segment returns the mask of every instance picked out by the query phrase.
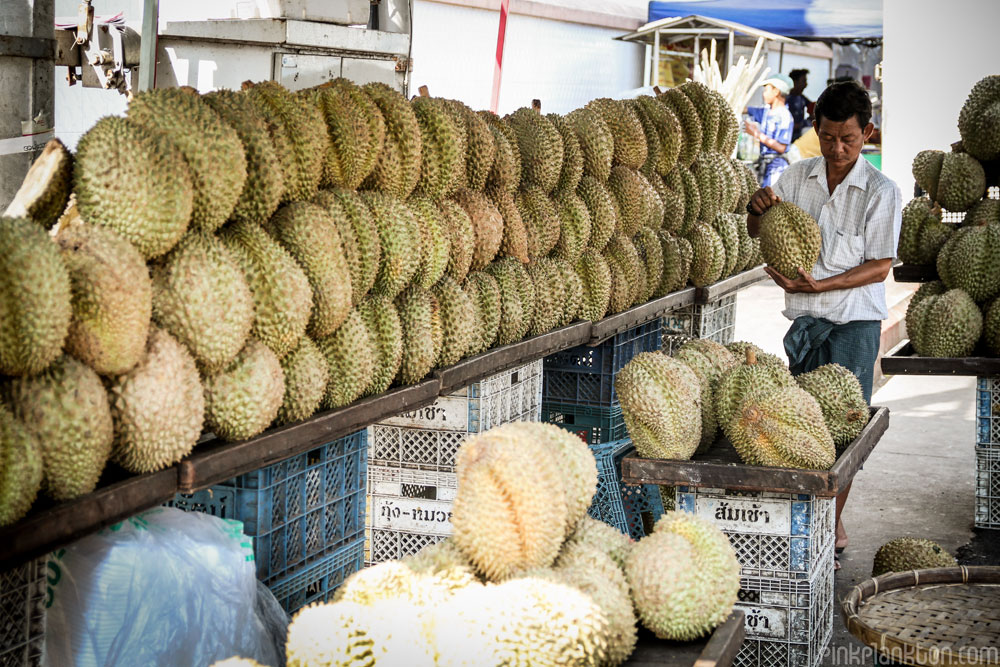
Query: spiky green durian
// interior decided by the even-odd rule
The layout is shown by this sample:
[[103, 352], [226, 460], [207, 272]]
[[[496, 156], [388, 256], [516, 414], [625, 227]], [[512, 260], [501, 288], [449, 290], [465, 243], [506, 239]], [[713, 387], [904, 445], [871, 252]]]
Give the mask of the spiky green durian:
[[577, 189], [577, 194], [587, 207], [591, 221], [591, 231], [589, 247], [599, 252], [604, 249], [617, 228], [617, 202], [605, 185], [593, 177], [584, 175]]
[[[481, 574], [491, 581], [501, 581], [538, 567], [546, 567], [552, 564], [566, 535], [567, 515], [567, 498], [562, 465], [539, 437], [527, 436], [519, 429], [509, 423], [466, 439], [456, 454], [456, 470], [460, 491], [455, 498], [452, 513], [455, 543], [469, 558]], [[512, 541], [508, 536], [517, 534], [520, 538]]]
[[732, 437], [730, 427], [732, 421], [738, 417], [744, 403], [751, 397], [770, 393], [780, 388], [794, 385], [794, 381], [787, 367], [771, 355], [771, 359], [764, 355], [758, 357], [758, 347], [747, 344], [744, 353], [745, 362], [727, 371], [719, 378], [715, 391], [714, 398], [718, 422], [727, 436]]
[[392, 300], [385, 296], [369, 295], [359, 308], [360, 312], [371, 335], [376, 353], [374, 375], [365, 393], [369, 395], [379, 394], [387, 390], [398, 373], [403, 357], [403, 334], [401, 321], [397, 310]]
[[938, 275], [946, 287], [962, 289], [976, 302], [987, 301], [1000, 293], [1000, 271], [996, 271], [1000, 263], [1000, 224], [990, 224], [964, 226], [951, 235], [938, 252], [936, 263]]
[[687, 167], [679, 164], [664, 180], [666, 186], [683, 198], [683, 220], [675, 232], [682, 235], [687, 233], [695, 222], [701, 218], [701, 196], [696, 179]]
[[[92, 370], [71, 356], [63, 355], [41, 372], [29, 377], [11, 378], [0, 386], [0, 394], [14, 415], [40, 445], [43, 464], [43, 491], [56, 501], [70, 500], [94, 490], [111, 452], [113, 429], [107, 394], [99, 376]], [[41, 227], [36, 225], [36, 229], [44, 233]]]
[[446, 538], [439, 542], [425, 546], [416, 553], [402, 558], [400, 562], [405, 565], [414, 573], [431, 577], [435, 582], [450, 591], [455, 592], [468, 587], [480, 585], [476, 572], [468, 559], [456, 545], [452, 538]]
[[759, 232], [762, 253], [766, 263], [790, 280], [800, 279], [799, 267], [809, 273], [819, 258], [822, 240], [819, 226], [811, 216], [791, 202], [783, 201], [769, 208], [761, 218]]
[[421, 238], [416, 218], [403, 202], [391, 195], [373, 191], [366, 191], [361, 195], [371, 211], [378, 233], [381, 251], [381, 258], [379, 270], [371, 292], [393, 298], [409, 284], [420, 266], [421, 256], [420, 246]]
[[773, 354], [764, 352], [761, 348], [752, 343], [744, 341], [735, 341], [726, 345], [726, 349], [738, 359], [742, 364], [748, 359], [747, 354], [747, 350], [753, 350], [755, 358], [755, 363], [764, 364], [771, 364], [783, 369], [788, 369], [787, 364], [779, 357]]
[[311, 96], [323, 114], [330, 140], [325, 162], [324, 182], [335, 187], [357, 189], [374, 168], [385, 137], [385, 125], [380, 110], [361, 88], [346, 78], [340, 77], [326, 85], [313, 89]]
[[521, 215], [526, 230], [527, 238], [528, 255], [530, 259], [536, 259], [548, 255], [556, 246], [559, 240], [561, 225], [557, 207], [540, 187], [528, 187], [518, 192], [515, 203]]
[[384, 83], [373, 82], [364, 85], [362, 89], [381, 111], [386, 129], [382, 150], [372, 171], [363, 183], [363, 187], [379, 189], [388, 194], [404, 199], [412, 193], [420, 178], [422, 158], [422, 150], [420, 127], [413, 109], [402, 94]]
[[[497, 140], [486, 121], [463, 103], [453, 100], [452, 105], [456, 108], [463, 123], [466, 136], [466, 148], [464, 158], [465, 185], [474, 190], [483, 190], [493, 167], [498, 151]], [[506, 169], [509, 165], [502, 165], [501, 169]], [[510, 159], [508, 154], [504, 159]], [[501, 183], [501, 189], [506, 189]]]
[[132, 368], [143, 354], [151, 315], [151, 287], [149, 273], [143, 258], [136, 248], [110, 228], [78, 222], [61, 227], [56, 239], [71, 280], [73, 315], [65, 343], [66, 351], [82, 361], [102, 375], [120, 374]]
[[[284, 176], [285, 190], [282, 202], [310, 200], [315, 195], [324, 175], [326, 157], [329, 153], [331, 141], [323, 114], [318, 107], [305, 96], [293, 94], [274, 81], [262, 81], [255, 83], [246, 82], [242, 85], [246, 95], [270, 123], [276, 127], [272, 132]], [[281, 155], [287, 148], [288, 154]]]
[[579, 318], [583, 305], [583, 283], [572, 264], [564, 259], [552, 258], [561, 276], [560, 285], [564, 295], [562, 313], [556, 326], [565, 326]]
[[516, 135], [510, 126], [495, 114], [489, 111], [480, 111], [475, 114], [486, 123], [493, 137], [496, 149], [494, 161], [487, 178], [487, 183], [495, 188], [504, 189], [514, 193], [517, 189], [521, 180], [521, 160]]
[[725, 248], [721, 238], [710, 224], [699, 222], [692, 226], [688, 233], [687, 238], [691, 245], [693, 254], [690, 270], [690, 280], [693, 285], [700, 287], [713, 283], [722, 277], [726, 259]]
[[220, 371], [204, 377], [205, 411], [205, 424], [218, 436], [229, 441], [248, 439], [264, 431], [276, 418], [283, 403], [285, 392], [284, 372], [279, 360], [269, 347], [250, 336], [245, 347], [229, 365]]
[[506, 259], [492, 263], [486, 270], [496, 281], [500, 291], [500, 298], [501, 314], [496, 343], [500, 345], [505, 345], [520, 340], [528, 330], [531, 324], [530, 313], [526, 312], [527, 308], [522, 299], [522, 293], [519, 286], [520, 277], [517, 271], [517, 267], [524, 267], [514, 260]]
[[741, 217], [736, 214], [726, 213], [719, 213], [712, 222], [712, 227], [719, 236], [723, 246], [725, 260], [720, 277], [725, 277], [731, 275], [737, 270], [740, 254], [740, 238], [737, 226], [737, 220]]
[[527, 231], [519, 210], [516, 205], [514, 195], [505, 189], [491, 188], [487, 189], [486, 193], [490, 200], [501, 214], [503, 221], [503, 237], [499, 252], [500, 256], [512, 257], [524, 263], [529, 262]]
[[315, 341], [327, 361], [330, 371], [330, 377], [321, 406], [326, 409], [338, 408], [349, 404], [364, 394], [371, 383], [376, 369], [378, 353], [373, 337], [358, 309], [353, 309], [344, 322], [333, 334]]
[[347, 261], [351, 280], [351, 303], [356, 306], [371, 289], [377, 276], [381, 259], [381, 245], [377, 228], [370, 209], [356, 192], [345, 190], [321, 190], [313, 201], [327, 209], [337, 227], [345, 257]]
[[824, 420], [836, 446], [843, 447], [850, 443], [863, 429], [868, 421], [868, 407], [858, 378], [848, 369], [838, 364], [832, 363], [821, 366], [813, 371], [796, 376], [796, 382], [816, 400], [822, 411]]
[[651, 458], [688, 459], [697, 450], [701, 437], [701, 391], [698, 377], [684, 363], [661, 354], [652, 352], [636, 355], [615, 377], [615, 389], [620, 402], [626, 426], [640, 456]]
[[42, 448], [38, 441], [4, 404], [0, 403], [0, 523], [0, 527], [12, 524], [28, 513], [41, 487], [43, 476]]
[[679, 91], [685, 94], [692, 102], [701, 122], [702, 134], [701, 151], [712, 151], [716, 149], [719, 126], [719, 108], [710, 94], [710, 90], [700, 82], [689, 81], [677, 87]]
[[461, 188], [454, 193], [453, 198], [467, 213], [472, 223], [472, 227], [475, 237], [474, 247], [470, 269], [474, 271], [482, 269], [491, 262], [499, 251], [503, 240], [504, 232], [504, 221], [502, 216], [495, 205], [482, 193], [465, 188]]
[[435, 365], [438, 352], [435, 348], [432, 332], [437, 318], [439, 321], [438, 303], [429, 290], [414, 285], [403, 291], [394, 301], [400, 322], [402, 337], [402, 354], [396, 379], [401, 384], [407, 385], [416, 383], [423, 379]]
[[683, 273], [683, 262], [677, 238], [665, 230], [660, 230], [658, 234], [661, 245], [661, 249], [663, 260], [663, 270], [660, 283], [653, 293], [653, 297], [657, 298], [679, 289], [687, 282], [687, 275]]
[[247, 176], [241, 193], [231, 214], [233, 220], [243, 220], [264, 224], [277, 208], [285, 191], [284, 176], [280, 168], [274, 167], [278, 162], [275, 146], [265, 120], [253, 103], [244, 95], [228, 90], [217, 90], [204, 95], [201, 99], [210, 107], [230, 126], [235, 130], [242, 144], [246, 160]]
[[1000, 135], [997, 128], [1000, 123], [1000, 75], [989, 75], [978, 81], [971, 90], [961, 110], [958, 120], [958, 126], [964, 148], [973, 157], [983, 160], [993, 160], [1000, 156]]
[[516, 111], [504, 119], [513, 131], [516, 138], [521, 164], [521, 187], [538, 186], [547, 194], [555, 189], [559, 181], [562, 169], [563, 157], [562, 139], [558, 129], [546, 118], [532, 109], [525, 107]]
[[0, 375], [31, 375], [42, 371], [61, 354], [73, 316], [71, 278], [57, 245], [39, 224], [25, 218], [0, 218]]
[[[85, 221], [110, 227], [134, 244], [147, 260], [168, 252], [186, 231], [191, 218], [194, 193], [191, 174], [183, 154], [166, 134], [121, 117], [104, 117], [81, 137], [77, 149], [73, 188], [78, 209]], [[129, 151], [119, 151], [110, 147], [129, 146]], [[128, 206], [108, 204], [127, 200]]]
[[343, 249], [337, 224], [325, 207], [309, 202], [293, 202], [280, 208], [267, 225], [267, 231], [296, 261], [304, 272], [312, 289], [312, 311], [308, 327], [309, 335], [321, 337], [333, 332], [346, 317], [351, 308], [352, 292], [350, 270]]
[[695, 515], [682, 512], [667, 512], [656, 522], [653, 533], [640, 540], [633, 548], [626, 563], [625, 570], [640, 622], [660, 638], [687, 641], [703, 636], [725, 620], [737, 600], [740, 587], [740, 565], [727, 536], [707, 520]]
[[999, 301], [995, 299], [984, 308], [983, 317], [983, 330], [982, 337], [988, 349], [995, 354], [1000, 354], [1000, 308]]
[[572, 190], [559, 190], [554, 194], [553, 199], [556, 205], [560, 221], [560, 233], [559, 240], [553, 251], [552, 255], [572, 262], [576, 261], [587, 245], [591, 234], [591, 222], [589, 212], [586, 205], [580, 197]]
[[718, 431], [718, 418], [714, 396], [720, 380], [726, 371], [737, 366], [740, 362], [722, 344], [706, 339], [695, 339], [684, 344], [673, 354], [674, 358], [686, 364], [698, 377], [701, 389], [702, 429], [700, 448], [705, 449], [713, 443]]
[[657, 100], [668, 106], [677, 118], [681, 125], [683, 138], [678, 158], [679, 166], [689, 167], [701, 151], [703, 144], [703, 131], [702, 124], [698, 111], [695, 106], [687, 96], [677, 88], [672, 88], [657, 96]]
[[[207, 232], [213, 232], [226, 222], [240, 197], [247, 175], [246, 158], [243, 145], [236, 131], [231, 127], [193, 92], [175, 88], [146, 90], [132, 98], [128, 110], [128, 120], [165, 134], [181, 152], [191, 173], [194, 192], [191, 224]], [[176, 163], [172, 169], [179, 169]]]
[[958, 563], [955, 558], [940, 545], [930, 540], [905, 537], [901, 537], [889, 541], [878, 549], [873, 559], [872, 576], [876, 577], [886, 573], [935, 568], [957, 567]]
[[643, 292], [635, 299], [639, 302], [648, 301], [659, 288], [663, 273], [664, 263], [661, 241], [656, 231], [647, 227], [642, 227], [633, 239], [638, 256], [645, 268], [646, 282]]
[[[609, 262], [614, 261], [618, 266], [625, 284], [625, 294], [627, 302], [622, 310], [632, 305], [635, 301], [639, 286], [639, 274], [642, 266], [638, 254], [631, 240], [623, 234], [617, 234], [611, 240], [605, 250], [604, 255]], [[612, 295], [609, 310], [613, 312], [620, 312], [617, 307], [621, 305], [616, 299], [616, 290], [614, 286], [614, 269], [612, 266]]]
[[414, 283], [428, 289], [445, 274], [451, 254], [451, 235], [445, 222], [440, 208], [428, 198], [414, 195], [407, 202], [407, 206], [415, 217], [421, 237], [420, 249], [421, 261], [413, 280]]
[[611, 168], [614, 155], [614, 137], [600, 113], [591, 108], [582, 108], [570, 112], [566, 117], [566, 121], [575, 131], [580, 147], [583, 160], [583, 175], [591, 177], [602, 183], [607, 181]]
[[470, 298], [454, 280], [446, 276], [433, 287], [432, 292], [438, 301], [443, 329], [443, 341], [442, 348], [437, 360], [438, 366], [447, 366], [457, 362], [478, 346], [482, 338], [477, 328], [477, 320], [475, 306]]
[[283, 424], [306, 420], [316, 412], [324, 395], [329, 379], [329, 367], [326, 359], [313, 340], [306, 335], [300, 339], [298, 346], [281, 360], [285, 388], [282, 402], [277, 414], [276, 423]]
[[986, 190], [985, 174], [982, 166], [973, 156], [963, 153], [946, 153], [935, 150], [924, 150], [915, 156], [912, 169], [914, 177], [920, 187], [927, 192], [931, 200], [938, 203], [950, 211], [965, 211], [983, 196]]
[[[662, 228], [664, 217], [664, 206], [657, 190], [643, 174], [639, 172], [639, 180], [643, 190], [643, 226], [649, 227], [655, 230]], [[654, 173], [651, 178], [659, 179], [659, 176]]]
[[21, 185], [3, 214], [6, 217], [29, 218], [47, 229], [51, 229], [66, 209], [73, 183], [73, 156], [59, 139], [53, 138], [48, 141], [41, 153], [32, 163]]
[[738, 256], [736, 270], [737, 272], [746, 270], [754, 266], [755, 243], [756, 239], [750, 238], [747, 226], [747, 214], [732, 214], [738, 236], [739, 246]]
[[621, 166], [617, 166], [612, 169], [608, 182], [608, 189], [614, 197], [617, 204], [618, 216], [618, 231], [628, 237], [634, 236], [638, 229], [646, 223], [647, 213], [645, 188], [641, 175], [635, 170]]
[[649, 179], [660, 199], [663, 209], [662, 228], [672, 233], [677, 233], [682, 227], [684, 223], [685, 205], [683, 194], [669, 188], [663, 179], [655, 176]]
[[962, 221], [962, 226], [971, 226], [989, 223], [1000, 223], [1000, 200], [988, 198], [984, 198], [971, 206], [965, 214]]
[[586, 108], [591, 109], [599, 113], [606, 124], [614, 140], [614, 163], [632, 169], [638, 170], [646, 161], [648, 150], [645, 134], [639, 118], [631, 107], [620, 101], [607, 98], [598, 98], [587, 104]]
[[673, 111], [650, 96], [640, 96], [634, 100], [633, 106], [642, 122], [649, 147], [649, 154], [642, 170], [647, 176], [658, 175], [662, 177], [670, 172], [677, 164], [681, 147], [681, 125]]
[[561, 273], [551, 258], [541, 258], [525, 266], [535, 286], [535, 308], [533, 322], [529, 331], [529, 335], [538, 335], [546, 332], [556, 327], [562, 317], [563, 311], [562, 301], [564, 288]]
[[[439, 199], [448, 195], [461, 183], [460, 178], [464, 172], [465, 152], [460, 149], [464, 146], [465, 127], [457, 125], [451, 116], [442, 106], [428, 98], [417, 96], [410, 102], [417, 120], [421, 136], [421, 164], [420, 177], [415, 191], [433, 199]], [[459, 141], [459, 132], [463, 139]]]
[[482, 351], [487, 349], [496, 341], [500, 325], [501, 309], [501, 293], [498, 283], [490, 274], [483, 272], [473, 272], [468, 275], [463, 287], [472, 300], [476, 308], [478, 317], [478, 329], [481, 339], [481, 344], [475, 351]]
[[195, 360], [184, 346], [163, 329], [152, 325], [149, 329], [143, 354], [138, 364], [126, 373], [110, 378], [107, 384], [108, 398], [114, 426], [114, 441], [110, 458], [129, 471], [143, 473], [159, 470], [178, 462], [192, 450], [201, 434], [205, 410], [203, 389]]
[[715, 101], [719, 109], [719, 126], [715, 150], [725, 156], [731, 156], [735, 151], [740, 131], [740, 122], [737, 114], [727, 100], [717, 90], [710, 90], [709, 94]]
[[548, 114], [544, 116], [549, 120], [559, 133], [562, 139], [563, 151], [563, 157], [560, 175], [556, 186], [557, 190], [570, 191], [575, 190], [578, 185], [583, 174], [583, 155], [581, 145], [573, 128], [566, 119], [558, 114]]
[[577, 525], [574, 531], [567, 539], [563, 546], [563, 553], [573, 549], [578, 545], [582, 545], [598, 550], [606, 555], [620, 568], [624, 567], [634, 542], [630, 537], [616, 528], [589, 516], [585, 516]]
[[614, 256], [606, 251], [601, 255], [608, 267], [610, 283], [609, 290], [609, 300], [606, 313], [613, 314], [626, 310], [631, 304], [631, 294], [632, 286], [628, 282], [626, 276], [626, 265]]
[[834, 442], [824, 422], [822, 411], [813, 397], [794, 384], [781, 387], [769, 393], [754, 391], [742, 404], [730, 421], [726, 433], [745, 464], [790, 468], [829, 469], [837, 459]]
[[451, 238], [451, 247], [448, 265], [446, 273], [456, 281], [464, 280], [470, 269], [474, 256], [476, 237], [471, 218], [464, 208], [456, 202], [451, 200], [443, 200], [439, 205], [448, 232]]
[[982, 313], [969, 294], [960, 289], [950, 289], [942, 294], [930, 294], [920, 299], [915, 304], [912, 299], [906, 314], [907, 331], [917, 355], [933, 357], [961, 357], [969, 355], [973, 350], [982, 332], [983, 324]]
[[295, 259], [258, 225], [246, 221], [228, 225], [218, 236], [242, 270], [253, 299], [254, 311], [253, 336], [271, 348], [280, 359], [296, 346], [309, 323], [313, 300], [309, 279]]

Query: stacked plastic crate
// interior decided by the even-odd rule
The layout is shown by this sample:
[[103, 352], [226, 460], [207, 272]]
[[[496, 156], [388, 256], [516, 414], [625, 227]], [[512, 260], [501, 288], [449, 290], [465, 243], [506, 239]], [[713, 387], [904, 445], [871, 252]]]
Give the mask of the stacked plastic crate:
[[977, 402], [976, 487], [975, 527], [1000, 530], [1000, 378], [980, 377], [977, 381]]
[[580, 346], [551, 355], [545, 359], [545, 374], [542, 404], [542, 421], [554, 423], [576, 434], [590, 446], [598, 463], [598, 487], [590, 512], [591, 516], [616, 527], [637, 539], [645, 535], [663, 511], [658, 487], [654, 485], [625, 485], [621, 479], [621, 458], [635, 450], [628, 440], [620, 405], [614, 387], [614, 377], [636, 354], [660, 350], [662, 341], [661, 321], [655, 319], [612, 337], [596, 346]]
[[462, 442], [471, 434], [480, 433], [501, 424], [518, 421], [539, 421], [542, 392], [542, 359], [500, 373], [440, 398], [430, 406], [389, 419], [369, 427], [368, 509], [366, 523], [365, 562], [370, 564], [403, 557], [416, 552], [425, 545], [440, 541], [452, 533], [450, 517], [457, 486], [455, 471], [455, 455]]
[[834, 609], [833, 567], [835, 539], [835, 499], [807, 495], [769, 492], [747, 492], [697, 487], [677, 487], [676, 508], [710, 520], [729, 537], [741, 566], [741, 588], [737, 605], [745, 614], [745, 641], [735, 661], [736, 667], [777, 666], [814, 667], [820, 664], [831, 640]]
[[301, 454], [192, 494], [178, 494], [170, 504], [186, 511], [202, 511], [222, 518], [242, 521], [245, 535], [253, 537], [258, 579], [268, 586], [289, 614], [311, 602], [328, 600], [346, 577], [360, 569], [363, 563], [366, 476], [368, 440], [366, 431], [362, 430]]
[[46, 558], [30, 560], [21, 565], [0, 573], [0, 665], [36, 667], [42, 663], [45, 627], [46, 580]]
[[673, 311], [663, 318], [662, 323], [664, 335], [677, 335], [708, 339], [727, 345], [733, 342], [735, 333], [736, 293], [724, 296], [713, 302], [705, 304], [693, 304]]

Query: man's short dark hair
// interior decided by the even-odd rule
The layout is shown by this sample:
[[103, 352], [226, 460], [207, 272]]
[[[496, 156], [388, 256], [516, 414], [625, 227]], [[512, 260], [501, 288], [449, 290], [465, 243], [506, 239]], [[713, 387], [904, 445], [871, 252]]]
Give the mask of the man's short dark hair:
[[794, 81], [801, 77], [808, 75], [809, 71], [808, 69], [794, 69], [789, 72], [789, 77]]
[[813, 114], [818, 127], [823, 118], [836, 122], [842, 122], [853, 116], [857, 119], [860, 128], [865, 128], [870, 121], [872, 113], [872, 105], [867, 91], [855, 80], [831, 83], [821, 94], [817, 100]]

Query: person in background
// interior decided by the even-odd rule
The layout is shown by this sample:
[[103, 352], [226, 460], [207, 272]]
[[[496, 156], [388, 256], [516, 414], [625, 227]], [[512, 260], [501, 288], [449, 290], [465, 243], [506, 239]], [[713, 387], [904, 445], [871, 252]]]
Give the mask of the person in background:
[[806, 121], [806, 115], [807, 111], [811, 113], [812, 102], [803, 94], [807, 84], [808, 69], [795, 69], [790, 72], [789, 76], [793, 84], [790, 92], [786, 101], [789, 110], [793, 119], [793, 125], [792, 142], [796, 141], [807, 128]]
[[[822, 240], [819, 258], [814, 266], [799, 267], [799, 277], [791, 280], [767, 266], [768, 275], [785, 291], [785, 317], [793, 321], [783, 341], [792, 375], [803, 374], [828, 363], [838, 363], [858, 376], [866, 401], [871, 402], [874, 368], [880, 348], [881, 321], [888, 317], [884, 282], [895, 258], [901, 221], [902, 196], [898, 185], [860, 156], [862, 148], [874, 129], [871, 122], [872, 106], [867, 91], [854, 81], [833, 83], [817, 98], [813, 123], [823, 156], [801, 160], [785, 171], [774, 187], [763, 187], [753, 194], [747, 208], [749, 236], [758, 237], [761, 214], [780, 201], [789, 201], [806, 211], [819, 225]], [[836, 500], [836, 552], [841, 552], [848, 542], [841, 516], [851, 486], [847, 487]]]
[[786, 75], [778, 74], [762, 82], [764, 107], [748, 107], [747, 111], [753, 122], [747, 123], [746, 133], [758, 139], [761, 145], [758, 169], [758, 177], [763, 187], [773, 185], [789, 163], [783, 156], [792, 140], [793, 120], [786, 104], [786, 98], [792, 87], [792, 80]]

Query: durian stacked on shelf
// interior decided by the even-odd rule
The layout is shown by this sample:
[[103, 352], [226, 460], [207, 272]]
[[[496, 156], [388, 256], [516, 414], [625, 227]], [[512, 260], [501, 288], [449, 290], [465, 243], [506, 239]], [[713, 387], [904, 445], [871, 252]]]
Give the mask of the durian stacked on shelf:
[[[912, 167], [914, 179], [925, 194], [910, 201], [903, 209], [898, 254], [903, 263], [935, 267], [938, 279], [924, 284], [911, 298], [906, 315], [906, 327], [914, 349], [920, 356], [943, 357], [961, 357], [981, 353], [1000, 355], [1000, 307], [995, 305], [1000, 294], [1000, 201], [996, 197], [997, 175], [1000, 164], [1000, 138], [995, 121], [1000, 115], [1000, 75], [991, 75], [979, 81], [972, 89], [959, 115], [958, 124], [961, 141], [952, 146], [952, 151], [926, 150], [915, 155]], [[946, 222], [948, 212], [964, 214], [961, 223]]]
[[458, 484], [452, 519], [454, 535], [400, 561], [386, 561], [351, 575], [338, 589], [333, 602], [310, 605], [297, 613], [289, 626], [286, 647], [289, 667], [374, 663], [420, 665], [620, 665], [630, 657], [637, 640], [637, 621], [663, 639], [692, 640], [704, 636], [727, 617], [738, 597], [740, 567], [727, 537], [710, 523], [691, 514], [669, 513], [660, 518], [651, 534], [637, 542], [613, 528], [586, 515], [597, 485], [597, 464], [587, 445], [555, 424], [513, 423], [468, 438], [457, 453]]
[[157, 471], [189, 455], [205, 428], [228, 440], [250, 439], [273, 424], [293, 422], [399, 385], [417, 383], [438, 366], [582, 319], [595, 320], [691, 284], [702, 285], [761, 261], [740, 214], [754, 186], [751, 174], [729, 158], [737, 137], [720, 96], [693, 82], [659, 96], [623, 101], [600, 99], [564, 116], [520, 109], [504, 118], [444, 98], [407, 98], [384, 84], [338, 80], [294, 94], [274, 82], [245, 83], [242, 90], [199, 94], [191, 88], [159, 89], [135, 95], [124, 117], [104, 117], [80, 139], [75, 156], [54, 139], [36, 161], [0, 223], [0, 397], [4, 424], [0, 455], [6, 473], [0, 480], [0, 521], [7, 525], [24, 515], [40, 490], [60, 501], [93, 491], [108, 459], [134, 473]]
[[834, 464], [837, 453], [852, 442], [868, 422], [868, 409], [859, 381], [847, 368], [831, 363], [793, 378], [783, 360], [743, 341], [725, 346], [707, 339], [694, 339], [681, 346], [670, 356], [661, 352], [642, 353], [634, 357], [616, 376], [615, 385], [626, 427], [640, 457], [685, 460], [700, 452], [707, 452], [721, 431], [747, 465], [816, 469], [828, 469]]

